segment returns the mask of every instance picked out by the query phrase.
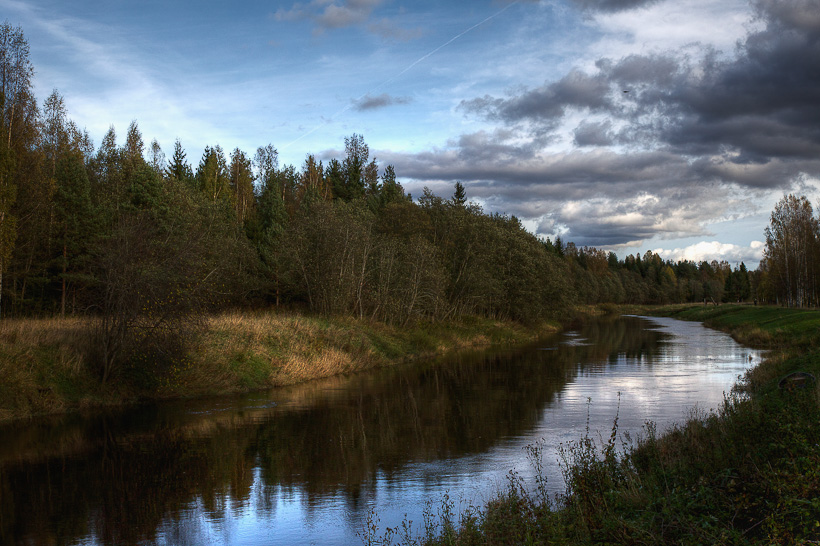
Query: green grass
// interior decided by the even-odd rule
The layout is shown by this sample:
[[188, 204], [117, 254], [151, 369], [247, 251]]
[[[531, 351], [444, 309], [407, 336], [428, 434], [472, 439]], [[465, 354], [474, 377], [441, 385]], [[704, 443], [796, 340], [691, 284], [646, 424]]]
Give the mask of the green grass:
[[719, 306], [674, 306], [659, 308], [654, 312], [685, 320], [694, 320], [701, 321], [708, 326], [728, 332], [742, 342], [764, 348], [805, 347], [817, 347], [820, 340], [820, 310], [795, 309], [771, 306], [759, 306], [727, 304]]

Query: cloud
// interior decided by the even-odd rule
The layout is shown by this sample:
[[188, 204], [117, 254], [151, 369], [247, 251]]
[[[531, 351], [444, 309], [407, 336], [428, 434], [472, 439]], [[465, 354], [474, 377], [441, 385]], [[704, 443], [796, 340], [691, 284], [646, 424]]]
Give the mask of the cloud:
[[395, 97], [384, 93], [376, 96], [372, 96], [368, 94], [356, 100], [352, 101], [354, 109], [358, 111], [366, 111], [379, 109], [394, 105], [400, 105], [412, 103], [412, 98], [408, 97]]
[[489, 96], [462, 101], [460, 107], [466, 112], [480, 115], [488, 119], [511, 123], [524, 120], [540, 122], [550, 122], [558, 120], [564, 116], [568, 108], [585, 108], [591, 111], [599, 111], [611, 106], [608, 98], [610, 85], [602, 75], [591, 76], [579, 70], [572, 70], [569, 74], [557, 82], [551, 83], [532, 90], [528, 90], [505, 99], [500, 99]]
[[318, 31], [342, 28], [360, 24], [368, 20], [373, 11], [383, 0], [349, 0], [340, 2], [324, 0], [314, 0], [308, 4], [296, 3], [288, 11], [281, 8], [275, 12], [274, 17], [279, 21], [308, 20], [313, 21], [317, 26]]
[[379, 36], [386, 41], [391, 41], [406, 42], [418, 38], [423, 34], [423, 30], [420, 28], [407, 29], [400, 27], [388, 18], [382, 18], [368, 23], [367, 28], [372, 34]]
[[[588, 12], [596, 12], [611, 13], [631, 10], [652, 5], [661, 0], [570, 0], [576, 5]], [[520, 0], [524, 2], [538, 3], [541, 0]], [[507, 4], [513, 0], [506, 0]]]
[[[408, 187], [432, 181], [465, 181], [469, 195], [494, 211], [508, 212], [538, 223], [543, 233], [561, 231], [567, 239], [582, 244], [613, 247], [640, 244], [648, 240], [709, 236], [708, 224], [757, 212], [754, 197], [762, 192], [783, 193], [807, 177], [820, 177], [820, 31], [820, 0], [759, 0], [754, 3], [755, 18], [733, 52], [725, 53], [694, 43], [682, 49], [627, 54], [619, 58], [601, 57], [537, 87], [520, 87], [501, 96], [489, 94], [461, 101], [457, 108], [467, 116], [495, 126], [454, 138], [443, 148], [392, 157], [398, 171], [411, 179]], [[600, 11], [649, 3], [580, 2], [582, 6]], [[718, 249], [730, 255], [737, 250], [725, 246]], [[759, 260], [747, 252], [742, 259]]]
[[378, 157], [396, 166], [397, 171], [410, 178], [404, 185], [416, 195], [424, 184], [448, 193], [456, 180], [465, 181], [469, 198], [479, 202], [492, 211], [514, 214], [523, 219], [536, 220], [538, 234], [549, 236], [558, 234], [580, 245], [615, 247], [639, 245], [654, 237], [668, 239], [711, 235], [703, 223], [705, 219], [728, 218], [740, 211], [747, 213], [757, 210], [747, 197], [734, 197], [731, 188], [718, 182], [687, 183], [688, 179], [697, 179], [697, 173], [685, 159], [667, 152], [655, 151], [620, 153], [606, 149], [543, 154], [535, 147], [512, 145], [518, 134], [479, 132], [462, 136], [455, 147], [418, 154], [399, 154], [381, 151]]
[[[748, 35], [733, 58], [721, 61], [715, 52], [706, 49], [697, 61], [671, 54], [630, 55], [619, 60], [601, 58], [596, 63], [597, 72], [588, 73], [575, 68], [559, 80], [534, 89], [526, 89], [505, 98], [486, 96], [461, 102], [464, 112], [506, 124], [527, 123], [542, 130], [556, 127], [572, 113], [605, 115], [610, 121], [583, 121], [576, 130], [575, 141], [580, 146], [614, 142], [609, 131], [617, 119], [625, 129], [616, 134], [618, 143], [664, 148], [690, 158], [719, 157], [722, 164], [737, 166], [753, 164], [768, 166], [765, 170], [777, 172], [778, 178], [768, 182], [773, 187], [781, 185], [784, 177], [794, 178], [802, 172], [820, 173], [820, 103], [816, 99], [820, 94], [820, 24], [812, 23], [820, 17], [801, 18], [807, 11], [809, 2], [820, 11], [820, 0], [794, 0], [790, 2], [758, 2], [759, 15], [766, 23], [765, 27]], [[728, 181], [760, 187], [761, 178], [752, 176], [729, 176]], [[703, 171], [712, 175], [721, 173], [719, 168]]]
[[611, 131], [612, 127], [612, 123], [609, 119], [601, 122], [590, 122], [585, 120], [579, 124], [574, 131], [574, 144], [579, 147], [592, 146], [606, 146], [614, 144], [615, 138]]
[[372, 19], [373, 12], [384, 3], [384, 0], [313, 0], [308, 3], [295, 3], [288, 9], [279, 8], [273, 15], [277, 21], [289, 21], [306, 20], [314, 23], [314, 34], [320, 34], [326, 31], [357, 26], [363, 27], [373, 34], [390, 41], [408, 41], [422, 35], [421, 29], [403, 29], [388, 18]]
[[666, 260], [681, 261], [685, 260], [699, 263], [703, 261], [710, 262], [714, 260], [720, 261], [725, 260], [731, 263], [735, 262], [756, 263], [762, 259], [765, 243], [761, 241], [752, 241], [749, 246], [743, 246], [715, 241], [704, 241], [682, 248], [676, 248], [672, 250], [664, 249], [658, 249], [653, 252]]
[[572, 1], [586, 11], [610, 13], [631, 10], [651, 5], [660, 0], [574, 0]]

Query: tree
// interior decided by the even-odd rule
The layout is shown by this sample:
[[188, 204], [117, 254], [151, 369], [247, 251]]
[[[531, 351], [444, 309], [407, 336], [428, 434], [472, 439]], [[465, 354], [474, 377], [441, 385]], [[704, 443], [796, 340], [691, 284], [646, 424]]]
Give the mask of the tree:
[[397, 180], [395, 170], [393, 165], [387, 165], [382, 175], [382, 182], [380, 188], [379, 203], [379, 207], [382, 208], [389, 204], [402, 202], [408, 200], [403, 187]]
[[59, 259], [60, 307], [61, 316], [65, 316], [68, 292], [72, 284], [87, 285], [92, 281], [89, 271], [93, 243], [92, 239], [96, 231], [93, 226], [95, 218], [90, 195], [90, 184], [82, 157], [78, 151], [61, 153], [56, 169], [56, 190], [54, 198], [55, 210], [55, 223], [58, 228]]
[[784, 303], [790, 306], [805, 306], [817, 304], [817, 284], [818, 236], [820, 228], [807, 198], [788, 195], [779, 201], [771, 215], [770, 225], [765, 229], [766, 243], [764, 258], [777, 296]]
[[317, 200], [329, 200], [331, 196], [331, 191], [324, 177], [324, 167], [321, 161], [317, 163], [315, 157], [310, 153], [306, 158], [302, 168], [301, 183], [301, 202], [307, 201], [310, 202]]
[[464, 206], [466, 202], [466, 194], [465, 189], [463, 185], [459, 180], [455, 184], [455, 189], [451, 202], [456, 206]]
[[232, 199], [232, 193], [230, 188], [229, 175], [227, 164], [224, 154], [220, 146], [213, 147], [213, 148], [206, 146], [195, 176], [199, 189], [207, 198], [213, 202], [221, 200], [228, 201]]
[[148, 162], [152, 168], [160, 176], [164, 175], [166, 167], [166, 157], [159, 143], [156, 139], [153, 139], [150, 146], [148, 154]]
[[302, 289], [312, 310], [327, 314], [343, 314], [354, 313], [362, 317], [365, 312], [366, 293], [368, 289], [369, 269], [375, 245], [373, 234], [374, 216], [360, 199], [349, 203], [338, 201], [333, 202], [319, 201], [312, 204], [295, 218], [294, 224], [289, 243], [291, 247], [295, 267], [301, 280]]
[[24, 135], [27, 127], [33, 121], [28, 119], [31, 112], [36, 109], [31, 91], [31, 81], [33, 77], [33, 67], [29, 59], [29, 46], [20, 27], [15, 28], [5, 21], [0, 27], [0, 315], [2, 311], [3, 280], [8, 261], [12, 256], [17, 236], [17, 218], [13, 211], [17, 196], [17, 189], [16, 177], [19, 159], [25, 145]]
[[252, 163], [245, 153], [238, 148], [231, 153], [231, 161], [229, 169], [230, 173], [230, 186], [233, 193], [234, 210], [238, 224], [244, 226], [247, 221], [252, 217], [255, 212], [255, 204], [254, 200]]
[[241, 279], [237, 280], [235, 263], [245, 259], [245, 248], [235, 239], [236, 227], [224, 207], [174, 179], [162, 185], [153, 169], [146, 165], [139, 176], [154, 176], [161, 194], [157, 198], [164, 206], [124, 207], [110, 230], [106, 231], [95, 251], [94, 267], [97, 289], [89, 302], [95, 311], [93, 325], [93, 341], [89, 346], [93, 362], [97, 363], [100, 380], [105, 384], [128, 367], [139, 367], [141, 377], [154, 381], [195, 342], [209, 310], [234, 300], [230, 295], [242, 292]]
[[288, 219], [278, 168], [278, 152], [272, 144], [258, 148], [253, 163], [256, 169], [257, 192], [256, 215], [255, 219], [248, 228], [249, 237], [257, 252], [259, 258], [261, 273], [265, 281], [263, 285], [265, 296], [271, 295], [277, 307], [280, 304], [283, 280], [286, 268], [283, 247], [284, 234]]
[[92, 195], [107, 211], [109, 217], [107, 221], [109, 225], [113, 224], [113, 219], [118, 213], [120, 205], [123, 201], [126, 187], [123, 164], [124, 160], [122, 150], [117, 146], [115, 129], [112, 125], [104, 136], [92, 163], [92, 169], [94, 173], [96, 188], [92, 191]]
[[138, 127], [136, 120], [133, 120], [129, 126], [126, 135], [126, 140], [123, 151], [124, 164], [127, 178], [129, 174], [141, 165], [144, 161], [144, 144], [141, 133]]
[[360, 198], [369, 195], [376, 195], [379, 189], [378, 170], [375, 158], [370, 161], [370, 151], [362, 135], [355, 134], [345, 138], [345, 157], [341, 164], [331, 162], [328, 167], [332, 169], [327, 178], [331, 184], [335, 198], [348, 201]]
[[355, 199], [364, 195], [366, 186], [365, 179], [365, 169], [369, 156], [369, 149], [362, 136], [363, 135], [355, 134], [345, 138], [345, 150], [346, 156], [343, 162], [343, 168], [345, 175], [344, 182], [345, 186], [341, 194], [347, 200]]
[[174, 151], [170, 162], [165, 171], [165, 176], [187, 184], [191, 184], [193, 179], [193, 173], [191, 168], [186, 159], [186, 154], [178, 138], [174, 145]]
[[67, 136], [67, 122], [66, 118], [67, 114], [63, 98], [55, 89], [44, 102], [43, 109], [43, 122], [42, 143], [43, 149], [49, 168], [49, 173], [52, 178], [56, 176], [56, 165], [61, 151], [65, 149]]
[[345, 186], [345, 174], [341, 162], [337, 159], [334, 158], [330, 160], [325, 168], [325, 177], [326, 183], [331, 187], [334, 199], [347, 199], [347, 192]]

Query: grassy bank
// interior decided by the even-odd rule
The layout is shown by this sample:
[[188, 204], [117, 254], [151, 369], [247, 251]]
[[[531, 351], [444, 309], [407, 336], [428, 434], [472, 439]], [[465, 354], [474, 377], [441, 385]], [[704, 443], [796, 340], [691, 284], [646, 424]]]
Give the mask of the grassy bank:
[[291, 384], [329, 376], [397, 364], [462, 349], [526, 343], [558, 327], [553, 323], [528, 328], [516, 323], [469, 317], [448, 322], [422, 323], [403, 328], [348, 318], [326, 318], [268, 312], [224, 314], [210, 317], [204, 332], [188, 343], [182, 355], [160, 365], [148, 358], [137, 356], [124, 366], [114, 381], [102, 386], [88, 361], [89, 325], [85, 319], [32, 319], [0, 321], [0, 421], [103, 405], [122, 405], [140, 400], [185, 397], [233, 393]]
[[766, 360], [749, 372], [719, 410], [709, 415], [697, 415], [659, 437], [650, 424], [634, 449], [620, 450], [616, 423], [611, 437], [601, 446], [599, 440], [587, 437], [562, 449], [563, 470], [568, 486], [567, 494], [550, 500], [541, 488], [532, 493], [513, 477], [510, 486], [485, 506], [456, 517], [451, 506], [443, 505], [438, 522], [425, 522], [426, 536], [410, 538], [397, 528], [380, 537], [368, 537], [369, 543], [434, 545], [559, 544], [817, 544], [820, 539], [820, 398], [817, 383], [803, 388], [780, 388], [777, 383], [789, 373], [801, 371], [820, 376], [820, 312], [766, 307], [724, 305], [719, 307], [683, 306], [654, 309], [653, 313], [691, 320], [701, 320], [757, 347], [773, 349]]

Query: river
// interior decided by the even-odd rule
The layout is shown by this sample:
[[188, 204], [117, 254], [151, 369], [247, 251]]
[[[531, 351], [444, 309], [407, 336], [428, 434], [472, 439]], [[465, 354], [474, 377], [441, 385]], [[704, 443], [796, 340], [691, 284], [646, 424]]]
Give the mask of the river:
[[480, 506], [506, 485], [511, 470], [531, 485], [534, 474], [525, 447], [539, 443], [551, 493], [563, 492], [558, 447], [582, 438], [588, 426], [592, 436], [607, 438], [617, 415], [619, 434], [635, 438], [649, 420], [661, 431], [697, 412], [717, 408], [740, 375], [760, 360], [760, 352], [740, 346], [725, 335], [693, 323], [661, 318], [622, 317], [597, 321], [520, 349], [464, 354], [428, 362], [324, 380], [245, 396], [153, 404], [134, 408], [33, 420], [0, 427], [0, 543], [34, 545], [360, 544], [369, 515], [375, 512], [380, 530], [407, 520], [419, 531], [425, 509], [435, 512], [446, 495], [457, 512], [472, 504]]

